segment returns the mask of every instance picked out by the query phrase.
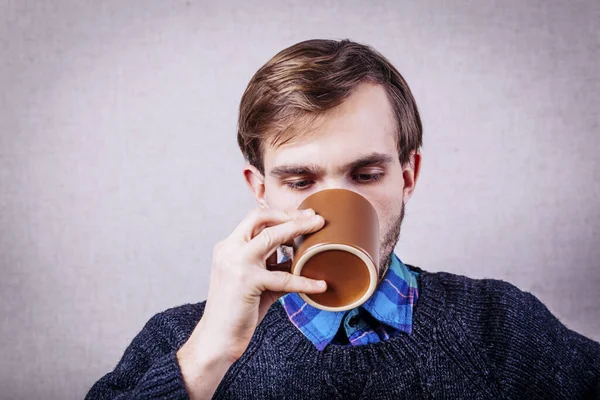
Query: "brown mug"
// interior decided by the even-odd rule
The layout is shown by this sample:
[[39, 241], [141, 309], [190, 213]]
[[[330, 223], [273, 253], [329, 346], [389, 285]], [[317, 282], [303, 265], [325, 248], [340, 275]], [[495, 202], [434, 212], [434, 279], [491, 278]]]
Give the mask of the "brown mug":
[[355, 192], [343, 189], [327, 189], [313, 194], [305, 199], [298, 208], [299, 210], [311, 208], [325, 219], [325, 225], [319, 231], [296, 238], [293, 243], [293, 262], [269, 267], [271, 269], [287, 270], [293, 274], [327, 282], [327, 291], [319, 294], [299, 294], [302, 299], [312, 306], [326, 311], [341, 311], [353, 309], [364, 303], [374, 292], [377, 285], [379, 262], [379, 223], [376, 211], [367, 199]]

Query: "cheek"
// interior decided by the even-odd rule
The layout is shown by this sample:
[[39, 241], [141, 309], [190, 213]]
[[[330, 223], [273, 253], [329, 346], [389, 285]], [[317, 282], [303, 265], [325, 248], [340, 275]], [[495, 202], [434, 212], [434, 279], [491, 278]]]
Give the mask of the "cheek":
[[385, 203], [377, 204], [376, 208], [379, 219], [379, 229], [381, 234], [387, 232], [389, 224], [393, 218], [394, 213], [389, 203]]
[[391, 226], [396, 220], [401, 211], [402, 203], [402, 196], [398, 194], [391, 194], [372, 198], [367, 198], [375, 208], [377, 212], [379, 220], [379, 229], [382, 236], [389, 230]]
[[286, 211], [295, 211], [305, 198], [308, 197], [309, 193], [295, 193], [284, 187], [278, 187], [276, 184], [266, 185], [265, 192], [265, 199], [269, 207], [275, 209]]

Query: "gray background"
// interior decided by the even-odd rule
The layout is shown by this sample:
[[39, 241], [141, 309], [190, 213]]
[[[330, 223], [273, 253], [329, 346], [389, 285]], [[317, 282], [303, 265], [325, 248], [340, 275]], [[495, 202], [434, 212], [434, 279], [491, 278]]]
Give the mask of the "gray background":
[[375, 46], [396, 65], [413, 89], [423, 117], [425, 131], [424, 164], [416, 194], [410, 202], [398, 251], [403, 260], [429, 270], [503, 279], [537, 295], [568, 327], [600, 340], [599, 190], [600, 12], [599, 1], [423, 1], [314, 1], [212, 2], [146, 0], [132, 1], [14, 1], [0, 3], [0, 355], [1, 398], [81, 399], [92, 384], [115, 366], [126, 346], [152, 315], [169, 307], [205, 299], [213, 244], [225, 237], [254, 204], [241, 176], [243, 161], [235, 142], [237, 102], [252, 74], [277, 51], [305, 38], [349, 38]]

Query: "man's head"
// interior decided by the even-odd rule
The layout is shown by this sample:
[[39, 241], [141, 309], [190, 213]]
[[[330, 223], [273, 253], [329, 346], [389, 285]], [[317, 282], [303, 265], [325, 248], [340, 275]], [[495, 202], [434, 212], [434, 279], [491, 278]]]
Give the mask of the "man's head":
[[316, 191], [332, 188], [344, 188], [361, 194], [375, 206], [380, 222], [381, 255], [380, 278], [385, 273], [399, 235], [405, 204], [413, 193], [420, 168], [420, 148], [422, 144], [422, 127], [415, 101], [408, 86], [400, 74], [385, 58], [370, 47], [349, 41], [312, 40], [299, 43], [280, 52], [259, 69], [250, 82], [241, 100], [238, 127], [238, 143], [248, 163], [244, 171], [245, 178], [260, 206], [288, 210], [295, 210], [305, 198]]

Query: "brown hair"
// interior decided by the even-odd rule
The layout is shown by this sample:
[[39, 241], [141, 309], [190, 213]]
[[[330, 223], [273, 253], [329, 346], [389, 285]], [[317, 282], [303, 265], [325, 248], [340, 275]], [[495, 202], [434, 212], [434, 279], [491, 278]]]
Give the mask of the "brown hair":
[[382, 85], [386, 91], [396, 117], [397, 143], [400, 163], [404, 165], [409, 159], [411, 152], [420, 148], [422, 144], [422, 126], [416, 103], [408, 86], [403, 77], [385, 57], [369, 46], [346, 40], [341, 41], [316, 39], [301, 42], [279, 52], [256, 72], [250, 81], [241, 99], [238, 122], [238, 144], [246, 160], [264, 174], [263, 145], [268, 140], [271, 145], [280, 145], [290, 140], [315, 122], [317, 118], [340, 104], [364, 81]]

